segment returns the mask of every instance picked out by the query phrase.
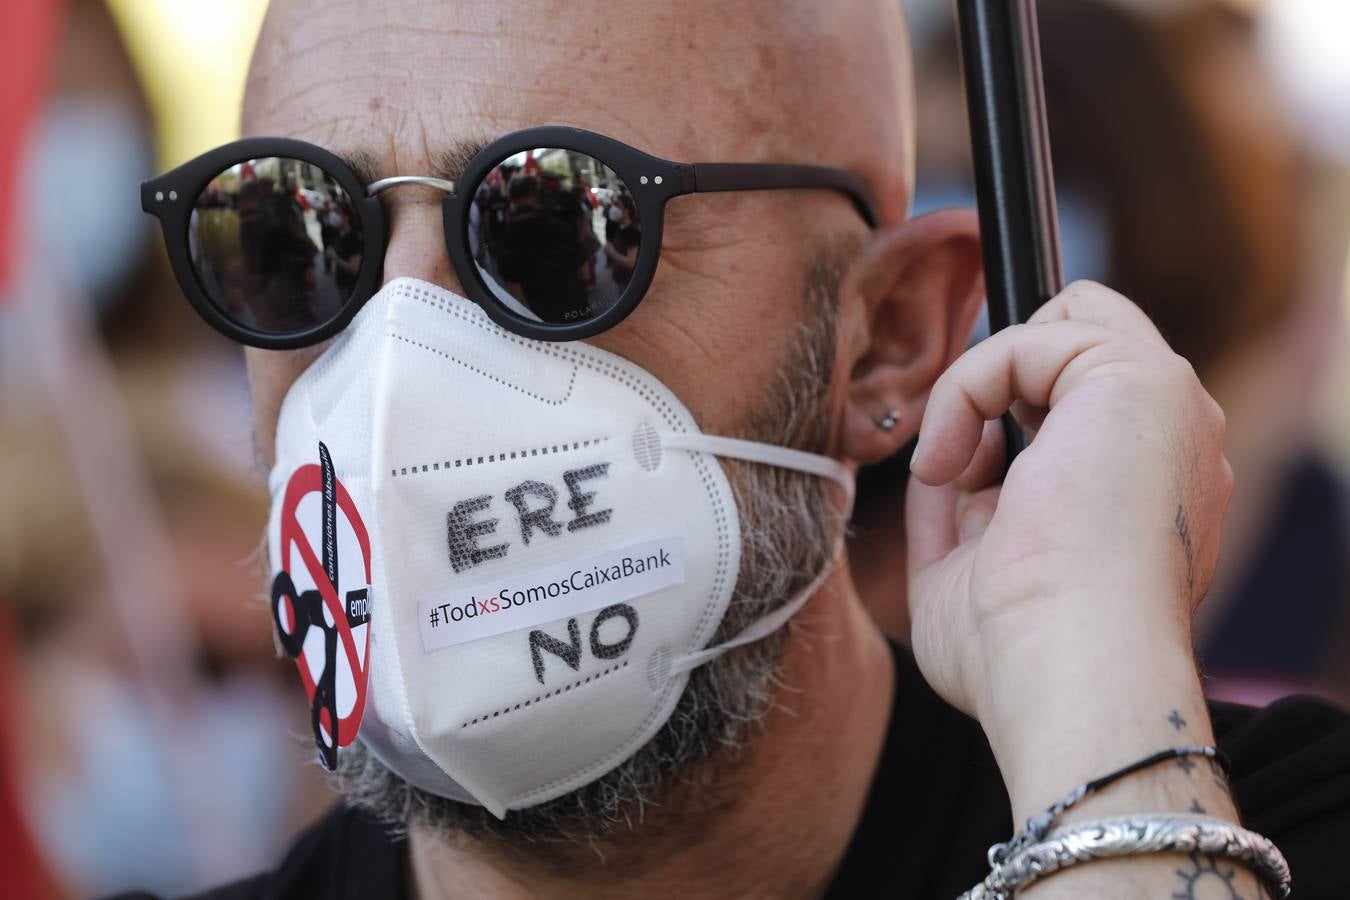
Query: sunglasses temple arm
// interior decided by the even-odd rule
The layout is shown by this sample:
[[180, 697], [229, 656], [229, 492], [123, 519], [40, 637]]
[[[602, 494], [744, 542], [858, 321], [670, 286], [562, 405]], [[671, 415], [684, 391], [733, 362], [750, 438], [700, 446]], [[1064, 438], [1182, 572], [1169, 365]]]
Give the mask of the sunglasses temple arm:
[[695, 163], [682, 168], [682, 188], [687, 192], [706, 192], [818, 188], [838, 190], [848, 195], [869, 226], [875, 228], [879, 222], [874, 195], [865, 181], [857, 175], [842, 169], [820, 166], [761, 163]]

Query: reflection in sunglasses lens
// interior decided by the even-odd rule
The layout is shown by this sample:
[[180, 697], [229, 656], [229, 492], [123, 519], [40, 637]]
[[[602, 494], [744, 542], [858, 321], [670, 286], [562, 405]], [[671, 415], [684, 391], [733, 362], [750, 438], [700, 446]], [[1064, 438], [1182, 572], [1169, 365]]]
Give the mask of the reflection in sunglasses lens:
[[635, 267], [641, 238], [637, 205], [627, 186], [607, 165], [585, 154], [561, 148], [539, 148], [515, 154], [494, 166], [474, 190], [467, 223], [468, 250], [485, 285], [506, 308], [525, 319], [550, 324], [575, 324], [591, 320], [614, 306], [626, 289]]
[[362, 265], [364, 237], [355, 203], [334, 177], [309, 162], [285, 157], [265, 157], [237, 163], [219, 173], [197, 197], [188, 226], [189, 255], [198, 281], [211, 303], [230, 321], [259, 332], [281, 335], [303, 331], [333, 319], [350, 297]]

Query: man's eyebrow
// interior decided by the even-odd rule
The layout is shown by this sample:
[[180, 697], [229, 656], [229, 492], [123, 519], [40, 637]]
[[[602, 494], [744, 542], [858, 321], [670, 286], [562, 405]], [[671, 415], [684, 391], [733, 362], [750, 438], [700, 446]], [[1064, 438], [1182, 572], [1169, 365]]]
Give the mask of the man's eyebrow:
[[429, 174], [458, 184], [471, 160], [486, 147], [489, 142], [481, 139], [460, 139], [451, 142], [438, 149], [433, 156], [433, 171]]
[[357, 150], [336, 154], [341, 162], [354, 174], [357, 180], [363, 187], [372, 183], [378, 179], [378, 165], [373, 154], [362, 150]]
[[[469, 163], [489, 142], [484, 139], [459, 139], [444, 145], [432, 154], [431, 171], [397, 173], [403, 175], [427, 175], [457, 183], [462, 176]], [[384, 173], [377, 156], [367, 150], [359, 149], [337, 154], [339, 158], [353, 173], [362, 185], [368, 185], [381, 178], [394, 173]]]

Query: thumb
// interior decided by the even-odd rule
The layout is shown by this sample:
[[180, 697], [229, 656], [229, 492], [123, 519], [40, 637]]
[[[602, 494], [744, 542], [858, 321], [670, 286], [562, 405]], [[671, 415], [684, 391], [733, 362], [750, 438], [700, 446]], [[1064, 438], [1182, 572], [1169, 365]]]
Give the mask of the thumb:
[[971, 494], [961, 494], [957, 501], [955, 512], [957, 537], [960, 544], [979, 539], [988, 527], [996, 510], [999, 494], [999, 486], [993, 486]]
[[908, 547], [908, 557], [911, 576], [944, 559], [960, 543], [957, 516], [957, 509], [962, 493], [954, 484], [928, 485], [911, 476], [905, 499], [906, 507], [905, 531]]
[[994, 485], [972, 493], [964, 492], [953, 484], [931, 486], [911, 477], [906, 496], [906, 522], [905, 529], [908, 545], [908, 557], [911, 573], [917, 573], [944, 559], [960, 545], [982, 536], [992, 520], [998, 504], [1000, 486]]

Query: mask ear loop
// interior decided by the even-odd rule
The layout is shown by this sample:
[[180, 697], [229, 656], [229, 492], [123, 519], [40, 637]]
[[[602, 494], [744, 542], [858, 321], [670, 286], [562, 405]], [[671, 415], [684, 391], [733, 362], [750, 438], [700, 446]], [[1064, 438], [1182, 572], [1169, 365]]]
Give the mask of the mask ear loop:
[[735, 636], [724, 643], [689, 654], [672, 661], [669, 672], [673, 676], [689, 671], [711, 661], [730, 650], [763, 639], [783, 627], [810, 599], [825, 583], [834, 572], [842, 546], [842, 535], [836, 544], [830, 560], [816, 577], [789, 602], [752, 623]]
[[718, 456], [786, 468], [811, 474], [833, 481], [844, 490], [846, 501], [844, 513], [847, 517], [852, 511], [855, 489], [854, 475], [848, 467], [833, 458], [794, 449], [733, 438], [696, 433], [683, 433], [663, 431], [659, 433], [661, 445], [666, 448], [708, 453]]
[[[782, 467], [815, 475], [836, 482], [845, 492], [845, 517], [851, 514], [855, 491], [853, 474], [849, 468], [832, 458], [793, 449], [744, 440], [696, 433], [659, 432], [663, 448], [709, 453], [718, 456]], [[687, 655], [672, 661], [668, 674], [675, 676], [698, 667], [735, 648], [763, 639], [781, 628], [816, 594], [833, 573], [843, 549], [843, 535], [842, 530], [836, 541], [829, 561], [811, 582], [785, 604], [752, 623], [728, 641]]]

